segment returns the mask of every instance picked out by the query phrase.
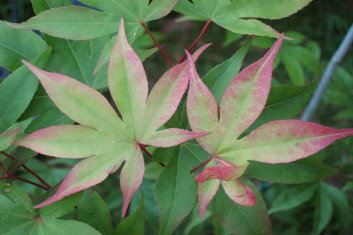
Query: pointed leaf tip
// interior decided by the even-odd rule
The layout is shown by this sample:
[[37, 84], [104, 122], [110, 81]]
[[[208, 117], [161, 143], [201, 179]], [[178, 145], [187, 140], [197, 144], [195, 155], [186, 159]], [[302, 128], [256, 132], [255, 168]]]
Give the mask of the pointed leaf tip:
[[203, 183], [198, 183], [198, 198], [199, 204], [200, 218], [203, 219], [205, 211], [206, 211], [208, 205], [213, 198], [217, 192], [220, 184], [220, 180], [210, 180]]
[[241, 134], [256, 120], [263, 110], [271, 87], [272, 73], [273, 62], [283, 41], [283, 33], [262, 58], [243, 69], [232, 81], [222, 96], [220, 107], [220, 129], [222, 142], [222, 146], [230, 144], [231, 140], [236, 138]]
[[240, 179], [236, 179], [238, 180], [226, 181], [222, 181], [222, 185], [226, 193], [231, 200], [238, 204], [245, 206], [254, 206], [256, 203], [256, 197], [254, 194], [253, 190], [248, 186], [243, 184]]
[[126, 156], [127, 159], [124, 165], [120, 175], [120, 180], [121, 190], [123, 195], [123, 199], [122, 218], [125, 217], [132, 198], [134, 194], [140, 186], [143, 180], [144, 172], [145, 169], [144, 164], [144, 160], [140, 149], [137, 145]]
[[226, 181], [233, 180], [240, 177], [244, 173], [247, 166], [212, 166], [214, 167], [209, 167], [205, 169], [195, 177], [195, 180], [199, 182], [200, 183], [202, 183], [209, 180], [215, 179], [226, 180]]
[[34, 208], [40, 208], [48, 205], [60, 200], [65, 197], [72, 194], [83, 190], [93, 186], [103, 181], [111, 172], [112, 167], [120, 166], [122, 159], [115, 156], [105, 155], [96, 156], [84, 159], [75, 165], [60, 185], [58, 190], [53, 195], [43, 202], [35, 206]]

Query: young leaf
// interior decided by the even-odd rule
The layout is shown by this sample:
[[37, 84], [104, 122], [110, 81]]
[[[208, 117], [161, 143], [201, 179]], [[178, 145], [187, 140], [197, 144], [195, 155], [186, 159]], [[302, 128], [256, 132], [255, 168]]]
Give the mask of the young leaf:
[[288, 0], [269, 0], [265, 1], [259, 0], [238, 0], [234, 1], [228, 0], [216, 0], [212, 1], [204, 0], [180, 0], [174, 10], [175, 10], [183, 14], [190, 15], [205, 20], [210, 19], [217, 24], [233, 32], [243, 34], [257, 35], [261, 36], [278, 37], [279, 33], [267, 25], [258, 20], [251, 18], [279, 19], [286, 17], [297, 12], [311, 2], [313, 0], [300, 0], [296, 1]]
[[[283, 39], [283, 34], [261, 59], [245, 68], [235, 77], [226, 90], [221, 100], [219, 119], [217, 105], [212, 94], [199, 78], [191, 57], [189, 57], [191, 79], [189, 93], [187, 100], [187, 113], [191, 129], [199, 132], [203, 131], [212, 132], [208, 135], [197, 139], [200, 145], [213, 157], [194, 169], [199, 168], [209, 161], [217, 162], [217, 166], [207, 167], [195, 177], [201, 184], [205, 181], [218, 179], [222, 181], [222, 186], [230, 198], [236, 203], [249, 206], [255, 203], [253, 192], [238, 180], [248, 165], [248, 161], [252, 161], [275, 164], [292, 162], [309, 156], [319, 151], [338, 139], [353, 135], [353, 129], [336, 129], [298, 120], [282, 120], [270, 122], [259, 127], [243, 138], [239, 139], [240, 135], [253, 124], [265, 107], [266, 100], [269, 94], [272, 75], [272, 66]], [[202, 196], [200, 202], [202, 206], [201, 215], [205, 209], [205, 202], [212, 198], [213, 191], [208, 198], [199, 191]], [[203, 191], [201, 185], [199, 189]]]
[[[155, 136], [160, 134], [156, 130], [167, 121], [176, 109], [187, 86], [189, 78], [189, 63], [185, 62], [172, 68], [165, 73], [169, 76], [162, 76], [162, 81], [158, 82], [152, 90], [150, 97], [157, 96], [154, 91], [168, 92], [168, 99], [163, 101], [147, 98], [147, 85], [147, 81], [141, 83], [139, 79], [145, 79], [141, 61], [131, 49], [126, 40], [124, 24], [122, 19], [118, 39], [115, 48], [121, 50], [117, 56], [113, 53], [110, 59], [109, 70], [124, 75], [120, 77], [111, 71], [108, 75], [109, 85], [112, 96], [118, 108], [123, 113], [123, 120], [121, 120], [104, 96], [95, 90], [74, 79], [60, 74], [47, 72], [25, 62], [27, 66], [38, 78], [51, 99], [60, 110], [81, 125], [74, 125], [56, 126], [37, 131], [16, 142], [17, 145], [26, 147], [48, 155], [67, 158], [86, 158], [73, 168], [61, 184], [57, 192], [45, 201], [35, 207], [39, 208], [51, 204], [71, 194], [90, 187], [101, 182], [110, 174], [114, 173], [124, 161], [125, 162], [120, 177], [124, 201], [122, 214], [125, 215], [129, 204], [132, 197], [142, 182], [144, 171], [144, 163], [140, 148], [152, 143], [160, 146]], [[198, 133], [175, 129], [167, 129], [162, 133], [179, 134], [177, 137], [173, 136], [163, 143], [164, 148], [176, 145], [183, 141], [201, 137], [209, 133], [204, 132]], [[128, 94], [115, 92], [120, 89], [118, 85], [125, 81], [129, 86]], [[158, 109], [151, 119], [148, 115], [152, 110], [147, 109], [149, 103], [153, 108], [162, 103], [162, 109]], [[135, 107], [130, 106], [120, 103], [120, 98], [137, 105]], [[153, 122], [152, 128], [146, 128], [146, 120]], [[196, 51], [195, 58], [203, 51], [204, 47]], [[137, 95], [139, 91], [143, 91], [142, 97]], [[117, 66], [121, 70], [116, 70], [111, 66]], [[139, 133], [145, 133], [142, 139]], [[155, 137], [150, 142], [149, 136]], [[145, 109], [144, 102], [148, 101]], [[140, 118], [147, 116], [147, 120]]]

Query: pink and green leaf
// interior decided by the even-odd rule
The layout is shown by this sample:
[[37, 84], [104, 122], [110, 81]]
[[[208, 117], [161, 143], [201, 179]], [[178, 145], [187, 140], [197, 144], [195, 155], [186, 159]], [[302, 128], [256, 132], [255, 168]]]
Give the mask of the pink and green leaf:
[[203, 218], [208, 205], [217, 192], [220, 184], [220, 180], [214, 179], [212, 180], [206, 181], [202, 183], [198, 183], [198, 199], [199, 203], [200, 217]]
[[225, 191], [225, 192], [231, 200], [238, 204], [245, 206], [254, 206], [256, 203], [256, 198], [251, 188], [250, 187], [243, 184], [240, 179], [236, 179], [238, 180], [226, 181], [222, 181], [222, 185]]
[[134, 148], [127, 152], [126, 159], [124, 166], [121, 172], [120, 179], [120, 183], [124, 201], [123, 200], [122, 217], [125, 217], [126, 213], [132, 197], [141, 184], [143, 180], [144, 170], [144, 160], [141, 151], [138, 146], [134, 146]]
[[246, 169], [247, 165], [240, 166], [236, 166], [229, 164], [232, 166], [224, 166], [226, 165], [218, 166], [214, 166], [205, 168], [202, 172], [198, 174], [195, 178], [199, 183], [202, 183], [209, 180], [214, 179], [218, 179], [227, 181], [234, 180], [238, 178], [243, 175]]
[[222, 140], [221, 146], [227, 145], [240, 135], [242, 133], [255, 121], [262, 111], [265, 105], [270, 90], [272, 75], [272, 68], [273, 62], [280, 47], [283, 39], [283, 34], [265, 55], [265, 56], [256, 62], [248, 66], [239, 73], [233, 80], [223, 95], [220, 107], [220, 134], [219, 136]]
[[114, 173], [118, 168], [122, 162], [124, 154], [120, 153], [120, 155], [103, 155], [87, 158], [78, 163], [70, 172], [65, 178], [58, 189], [55, 194], [43, 202], [35, 206], [35, 208], [40, 208], [55, 202], [67, 196], [93, 186], [101, 182], [110, 174]]
[[23, 63], [37, 76], [51, 99], [60, 110], [73, 120], [83, 125], [91, 127], [99, 130], [108, 131], [112, 129], [115, 129], [123, 135], [126, 133], [124, 125], [117, 115], [116, 113], [104, 96], [97, 91], [74, 79], [63, 75], [44, 71], [24, 61]]
[[115, 144], [119, 144], [119, 140], [117, 140], [111, 134], [99, 132], [93, 129], [77, 125], [62, 125], [60, 126], [54, 126], [39, 130], [15, 142], [16, 145], [28, 148], [39, 153], [61, 158], [83, 158], [104, 153], [112, 152]]
[[280, 120], [270, 122], [261, 126], [239, 141], [234, 141], [232, 147], [225, 152], [219, 155], [221, 158], [234, 164], [249, 160], [267, 163], [285, 163], [295, 161], [309, 156], [319, 151], [335, 141], [353, 135], [353, 129], [336, 129], [313, 123], [297, 120]]
[[16, 136], [19, 132], [21, 128], [17, 128], [13, 130], [7, 130], [0, 134], [0, 151], [4, 150], [11, 146], [11, 145], [15, 140]]
[[142, 139], [140, 142], [145, 145], [149, 145], [153, 146], [166, 148], [178, 145], [189, 140], [199, 138], [208, 134], [210, 133], [206, 132], [191, 132], [186, 130], [174, 128], [170, 128], [172, 129], [168, 129], [156, 132], [152, 134], [145, 139]]
[[140, 133], [144, 127], [142, 126], [143, 114], [145, 108], [148, 91], [148, 86], [146, 74], [141, 61], [128, 42], [126, 37], [123, 18], [120, 23], [120, 27], [118, 37], [115, 45], [112, 50], [110, 57], [108, 73], [108, 82], [110, 91], [114, 101], [123, 117], [124, 122], [128, 129], [134, 130], [139, 138]]
[[194, 62], [192, 58], [188, 52], [187, 53], [189, 66], [190, 80], [190, 85], [187, 100], [187, 112], [189, 123], [193, 131], [197, 131], [210, 132], [211, 134], [202, 138], [198, 139], [199, 144], [207, 151], [212, 154], [215, 153], [216, 149], [215, 145], [217, 140], [216, 136], [212, 133], [218, 126], [218, 107], [215, 99], [211, 92], [207, 87], [202, 81], [197, 73]]
[[[147, 101], [146, 108], [145, 118], [148, 123], [145, 133], [149, 134], [153, 132], [164, 124], [169, 120], [176, 110], [184, 94], [188, 84], [190, 76], [188, 67], [190, 66], [187, 61], [184, 62], [173, 67], [166, 72], [158, 81], [151, 91]], [[199, 56], [210, 44], [206, 44], [198, 49], [193, 55], [193, 59], [196, 60]]]

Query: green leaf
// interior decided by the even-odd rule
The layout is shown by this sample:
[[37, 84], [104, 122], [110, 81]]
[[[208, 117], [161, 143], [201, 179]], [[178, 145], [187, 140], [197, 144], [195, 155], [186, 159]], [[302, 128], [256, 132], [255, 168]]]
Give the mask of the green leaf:
[[0, 223], [0, 233], [5, 234], [13, 235], [20, 234], [27, 231], [32, 227], [35, 222], [34, 219], [37, 216], [33, 210], [28, 209], [29, 205], [25, 206], [14, 202], [6, 196], [0, 193], [0, 214], [1, 218]]
[[81, 2], [105, 11], [114, 14], [124, 17], [127, 22], [131, 23], [133, 22], [138, 24], [141, 22], [146, 22], [158, 19], [163, 17], [167, 15], [171, 11], [175, 4], [176, 4], [177, 0], [155, 0], [150, 2], [145, 0], [107, 0], [103, 1], [97, 0], [81, 0]]
[[254, 185], [248, 181], [245, 181], [245, 184], [250, 186], [254, 192], [257, 200], [256, 205], [248, 207], [237, 204], [230, 200], [223, 190], [219, 190], [210, 205], [210, 209], [215, 217], [229, 233], [247, 235], [251, 235], [255, 234], [262, 235], [267, 235], [271, 234], [271, 228], [269, 218], [267, 212], [266, 206], [260, 194], [256, 189]]
[[250, 48], [251, 41], [247, 41], [234, 55], [222, 63], [217, 65], [208, 72], [202, 79], [207, 87], [210, 89], [216, 100], [219, 105], [221, 98], [226, 89], [229, 85], [233, 78], [238, 74], [242, 64], [245, 56]]
[[113, 229], [112, 225], [111, 216], [108, 208], [105, 202], [98, 193], [94, 191], [86, 190], [80, 200], [78, 206], [78, 216], [79, 220], [86, 223], [90, 225], [105, 235], [113, 234]]
[[190, 172], [191, 169], [196, 165], [202, 162], [208, 154], [201, 149], [197, 144], [185, 144], [175, 148], [173, 157], [160, 175], [156, 185], [155, 196], [157, 204], [159, 208], [160, 220], [160, 234], [166, 235], [171, 234], [188, 214], [190, 213], [196, 202], [197, 194], [197, 189], [196, 182]]
[[13, 130], [8, 130], [0, 134], [0, 151], [4, 150], [11, 146], [11, 145], [14, 141], [16, 137], [16, 136], [20, 130], [20, 128]]
[[54, 8], [43, 12], [31, 18], [26, 22], [20, 24], [8, 23], [11, 27], [18, 29], [35, 30], [40, 30], [41, 32], [52, 36], [75, 40], [86, 40], [96, 38], [116, 32], [119, 24], [119, 17], [105, 12], [100, 12], [83, 7], [70, 6], [66, 7]]
[[6, 184], [7, 183], [0, 183], [0, 194], [1, 194], [9, 198], [12, 202], [20, 205], [26, 208], [27, 208], [28, 212], [32, 210], [32, 204], [31, 200], [26, 192], [25, 192], [20, 188], [18, 186]]
[[141, 197], [139, 206], [137, 210], [130, 216], [129, 216], [125, 219], [119, 224], [117, 226], [114, 231], [114, 234], [119, 235], [127, 235], [125, 234], [137, 235], [144, 234], [144, 199], [145, 198]]
[[37, 15], [43, 11], [48, 10], [51, 8], [55, 8], [60, 7], [72, 5], [73, 4], [69, 1], [71, 0], [31, 0], [33, 9], [36, 14]]
[[69, 213], [73, 211], [78, 203], [83, 193], [79, 192], [64, 198], [46, 207], [40, 209], [40, 213], [43, 218], [47, 219], [60, 217]]
[[291, 163], [275, 164], [269, 164], [257, 162], [251, 162], [245, 173], [254, 178], [264, 181], [271, 181], [277, 183], [291, 184], [306, 183], [319, 180], [325, 178], [332, 176], [337, 174], [337, 170], [327, 165], [320, 160], [317, 156], [313, 156], [308, 158], [299, 160]]
[[34, 234], [45, 234], [58, 235], [77, 234], [98, 235], [102, 234], [88, 225], [74, 220], [67, 220], [53, 219], [45, 220], [45, 219], [39, 222], [35, 221], [34, 221], [32, 226], [29, 231]]
[[333, 215], [333, 207], [332, 202], [329, 195], [325, 189], [324, 185], [320, 185], [319, 193], [316, 198], [315, 202], [314, 223], [313, 230], [313, 234], [315, 234], [319, 235], [323, 231], [330, 221]]
[[190, 15], [205, 20], [210, 19], [217, 24], [235, 33], [264, 36], [277, 37], [280, 35], [276, 31], [269, 26], [257, 20], [250, 18], [256, 18], [277, 19], [289, 16], [306, 6], [306, 5], [313, 0], [300, 0], [296, 1], [286, 0], [269, 0], [265, 1], [259, 0], [238, 0], [234, 1], [228, 0], [215, 0], [211, 1], [205, 0], [192, 0], [192, 3], [188, 0], [180, 0], [174, 10], [186, 15]]
[[284, 191], [276, 198], [271, 207], [269, 211], [270, 214], [273, 213], [277, 212], [291, 209], [296, 207], [306, 202], [312, 198], [314, 194], [317, 190], [317, 185], [313, 184], [315, 185], [305, 185], [293, 186], [288, 189]]
[[228, 12], [228, 14], [237, 17], [241, 18], [246, 17], [263, 18], [268, 19], [279, 19], [290, 16], [309, 4], [313, 0], [298, 0], [294, 1], [290, 0], [268, 0], [264, 1], [258, 0], [235, 0], [230, 5], [231, 9]]
[[50, 37], [46, 37], [47, 42], [51, 45], [53, 45], [53, 53], [45, 67], [48, 70], [54, 72], [62, 73], [75, 78], [91, 87], [98, 89], [107, 88], [106, 74], [107, 66], [96, 73], [93, 72], [97, 63], [98, 63], [99, 57], [109, 37], [102, 37], [102, 38], [85, 41], [74, 41]]
[[334, 213], [340, 226], [340, 230], [341, 234], [344, 234], [350, 228], [353, 221], [353, 217], [350, 205], [348, 199], [347, 195], [344, 192], [337, 188], [333, 186], [326, 183], [324, 183], [323, 186], [326, 194], [328, 194], [331, 200], [334, 207]]
[[10, 71], [14, 71], [22, 65], [21, 59], [32, 61], [44, 52], [47, 47], [47, 45], [40, 36], [33, 32], [29, 31], [22, 31], [14, 29], [10, 27], [4, 22], [0, 20], [0, 67], [3, 67]]
[[297, 60], [293, 60], [291, 54], [287, 53], [288, 54], [283, 54], [282, 57], [283, 63], [288, 74], [293, 83], [300, 86], [304, 85], [305, 81], [305, 78], [303, 69], [300, 64]]
[[92, 235], [99, 235], [100, 233], [88, 225], [77, 221], [69, 220], [62, 220], [38, 215], [32, 208], [33, 206], [26, 192], [15, 186], [3, 185], [0, 184], [0, 214], [1, 218], [0, 223], [0, 233], [3, 234], [13, 235], [22, 234], [50, 234], [57, 235], [78, 234], [82, 233]]
[[[0, 133], [7, 129], [8, 127], [16, 121], [25, 110], [29, 104], [36, 90], [38, 85], [38, 81], [35, 77], [25, 66], [22, 66], [9, 75], [0, 85]], [[51, 49], [49, 48], [39, 56], [32, 62], [39, 66], [43, 66], [46, 61], [51, 53]]]

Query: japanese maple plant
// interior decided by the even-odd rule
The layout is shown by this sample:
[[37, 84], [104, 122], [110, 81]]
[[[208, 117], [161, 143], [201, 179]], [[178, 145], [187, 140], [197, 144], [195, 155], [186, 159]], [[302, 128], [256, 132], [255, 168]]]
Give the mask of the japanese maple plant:
[[[39, 29], [49, 39], [53, 36], [74, 40], [89, 40], [116, 32], [116, 21], [120, 21], [118, 36], [107, 43], [103, 51], [107, 52], [92, 70], [93, 75], [108, 63], [106, 78], [112, 101], [98, 91], [81, 81], [63, 74], [41, 69], [41, 64], [21, 61], [39, 80], [41, 85], [55, 106], [76, 124], [56, 125], [37, 130], [27, 135], [16, 135], [21, 131], [21, 127], [9, 129], [0, 135], [0, 150], [17, 147], [24, 147], [40, 154], [58, 158], [83, 159], [72, 168], [52, 195], [33, 207], [43, 209], [76, 193], [85, 190], [102, 182], [111, 174], [120, 172], [120, 185], [123, 199], [122, 218], [129, 215], [130, 202], [144, 180], [145, 165], [144, 155], [151, 157], [148, 161], [160, 166], [155, 198], [160, 210], [160, 234], [171, 234], [191, 211], [194, 206], [197, 192], [200, 217], [204, 217], [209, 204], [215, 200], [210, 209], [227, 231], [243, 234], [269, 234], [269, 226], [247, 229], [238, 226], [249, 218], [267, 221], [266, 209], [259, 193], [247, 176], [247, 169], [254, 163], [280, 164], [293, 162], [310, 156], [337, 140], [353, 135], [353, 129], [336, 129], [300, 120], [273, 120], [255, 128], [251, 127], [264, 110], [271, 88], [272, 73], [274, 61], [283, 41], [289, 39], [255, 18], [284, 18], [303, 7], [311, 1], [288, 1], [284, 4], [271, 0], [265, 9], [261, 1], [226, 0], [210, 1], [201, 0], [161, 1], [114, 1], [84, 1], [84, 3], [105, 11], [100, 12], [80, 7], [64, 7], [48, 10], [21, 24], [11, 24], [15, 29]], [[198, 75], [195, 62], [210, 44], [203, 45], [192, 54], [190, 52], [205, 32], [211, 21], [236, 33], [277, 37], [276, 41], [262, 58], [242, 69], [239, 74], [234, 67], [236, 75], [224, 82], [225, 86], [217, 91], [216, 99], [210, 85]], [[144, 23], [163, 17], [173, 9], [186, 15], [207, 21], [203, 32], [195, 43], [185, 51], [185, 58], [173, 67], [167, 55]], [[130, 28], [142, 26], [151, 36], [170, 66], [149, 92], [147, 77], [140, 56], [129, 43], [125, 25]], [[76, 12], [107, 26], [104, 31], [92, 23], [93, 30], [76, 34], [69, 26], [71, 20], [64, 17]], [[214, 196], [224, 192], [238, 209], [237, 221], [230, 221], [219, 213], [222, 202]], [[161, 162], [150, 153], [151, 149], [168, 148], [176, 152], [170, 161]], [[179, 126], [169, 120], [173, 117], [182, 118], [187, 115], [187, 123]], [[230, 71], [221, 71], [222, 65], [214, 69], [219, 78]], [[56, 23], [44, 24], [51, 16], [58, 16]], [[6, 175], [3, 179], [16, 179], [0, 164]], [[135, 16], [132, 12], [134, 6], [140, 9], [141, 15]], [[118, 226], [115, 232], [128, 234], [124, 228]], [[278, 12], [268, 12], [277, 5]], [[171, 191], [168, 184], [178, 184]], [[42, 217], [36, 217], [36, 222], [40, 223]], [[7, 157], [12, 158], [10, 154], [3, 152]], [[180, 175], [182, 180], [175, 183]], [[256, 208], [249, 212], [247, 208]], [[59, 21], [67, 22], [66, 26]], [[227, 70], [234, 69], [230, 65]]]

